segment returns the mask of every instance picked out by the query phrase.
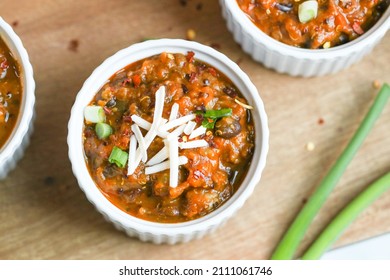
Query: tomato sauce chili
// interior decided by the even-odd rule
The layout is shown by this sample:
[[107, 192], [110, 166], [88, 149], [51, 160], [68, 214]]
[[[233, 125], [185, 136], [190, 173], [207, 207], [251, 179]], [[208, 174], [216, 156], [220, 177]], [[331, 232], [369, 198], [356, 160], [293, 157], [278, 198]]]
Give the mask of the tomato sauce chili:
[[248, 16], [258, 28], [273, 38], [288, 45], [310, 49], [327, 48], [343, 44], [353, 40], [363, 34], [375, 24], [388, 7], [390, 2], [389, 0], [318, 0], [318, 12], [317, 17], [305, 23], [301, 23], [298, 16], [298, 7], [305, 0], [237, 0], [238, 5]]
[[[111, 134], [103, 139], [99, 139], [96, 129], [96, 124], [85, 121], [83, 135], [84, 150], [88, 169], [94, 181], [103, 194], [117, 207], [133, 216], [146, 220], [164, 223], [178, 223], [199, 218], [216, 209], [232, 196], [239, 187], [249, 167], [253, 155], [255, 132], [250, 110], [245, 106], [247, 102], [233, 83], [215, 68], [195, 58], [193, 51], [186, 54], [173, 54], [165, 52], [130, 64], [112, 76], [91, 101], [89, 107], [102, 106], [105, 116], [105, 121], [112, 129]], [[154, 115], [156, 98], [155, 93], [163, 85], [166, 90], [162, 118], [169, 119], [173, 104], [179, 104], [178, 118], [192, 114], [196, 115], [194, 120], [197, 128], [204, 126], [208, 127], [205, 132], [191, 140], [205, 140], [208, 146], [189, 149], [178, 149], [179, 156], [185, 156], [189, 161], [179, 167], [178, 182], [177, 187], [170, 187], [170, 169], [151, 174], [145, 175], [145, 163], [141, 162], [132, 175], [127, 174], [127, 165], [121, 167], [109, 161], [115, 147], [125, 152], [129, 152], [129, 140], [132, 135], [132, 116], [136, 115], [152, 124]], [[152, 142], [147, 151], [148, 160], [158, 153], [164, 146], [164, 140], [157, 135]], [[214, 119], [206, 116], [231, 111], [230, 115]], [[189, 136], [183, 133], [178, 137], [179, 145], [189, 140]], [[143, 136], [148, 132], [141, 128]]]
[[17, 121], [20, 109], [22, 94], [22, 86], [20, 76], [20, 67], [7, 46], [4, 41], [0, 38], [0, 148], [4, 145], [11, 134]]

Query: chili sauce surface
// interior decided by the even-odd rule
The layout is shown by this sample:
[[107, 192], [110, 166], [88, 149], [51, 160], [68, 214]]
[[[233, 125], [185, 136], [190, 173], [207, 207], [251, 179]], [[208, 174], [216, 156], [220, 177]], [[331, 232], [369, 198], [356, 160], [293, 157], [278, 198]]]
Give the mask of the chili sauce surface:
[[[90, 105], [102, 106], [106, 115], [106, 122], [113, 128], [113, 132], [107, 139], [99, 140], [94, 129], [95, 124], [84, 122], [83, 141], [86, 162], [90, 173], [97, 186], [110, 202], [130, 215], [146, 220], [164, 223], [174, 223], [188, 221], [204, 216], [220, 206], [233, 195], [240, 185], [250, 165], [254, 148], [254, 127], [249, 110], [238, 104], [235, 99], [247, 104], [242, 95], [229, 79], [216, 69], [196, 59], [193, 52], [186, 54], [163, 53], [141, 60], [129, 65], [112, 76], [91, 101]], [[232, 108], [232, 116], [217, 120], [216, 126], [195, 139], [205, 139], [209, 147], [179, 150], [179, 155], [188, 157], [188, 163], [179, 167], [179, 185], [175, 188], [169, 187], [169, 170], [145, 176], [145, 165], [141, 162], [133, 174], [127, 176], [127, 165], [122, 168], [108, 161], [114, 146], [128, 152], [130, 137], [133, 133], [131, 129], [132, 121], [131, 116], [136, 115], [150, 122], [153, 121], [155, 93], [160, 86], [166, 86], [166, 94], [162, 118], [168, 119], [174, 102], [179, 104], [178, 117], [209, 109]], [[164, 146], [162, 138], [156, 137], [147, 150], [149, 160]], [[200, 125], [202, 121], [201, 116], [197, 115], [196, 122]], [[144, 136], [147, 131], [141, 129]], [[240, 128], [232, 132], [232, 128]]]
[[298, 7], [305, 0], [237, 0], [238, 5], [242, 9], [258, 28], [273, 38], [288, 45], [310, 49], [327, 48], [343, 44], [355, 39], [364, 33], [375, 24], [388, 7], [390, 2], [389, 0], [318, 0], [318, 12], [317, 17], [305, 23], [300, 22], [298, 16]]
[[10, 136], [16, 124], [19, 114], [22, 96], [22, 87], [20, 75], [20, 68], [18, 62], [14, 58], [4, 41], [0, 37], [0, 148], [4, 145]]

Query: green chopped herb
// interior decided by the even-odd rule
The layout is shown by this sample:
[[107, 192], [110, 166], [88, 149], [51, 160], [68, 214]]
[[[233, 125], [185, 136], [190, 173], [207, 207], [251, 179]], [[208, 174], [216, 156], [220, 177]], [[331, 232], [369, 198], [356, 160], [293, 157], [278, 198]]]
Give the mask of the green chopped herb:
[[202, 126], [209, 129], [213, 129], [215, 125], [216, 121], [216, 119], [206, 118], [204, 118], [202, 122]]
[[112, 151], [108, 160], [111, 163], [115, 163], [118, 167], [122, 168], [125, 166], [128, 159], [128, 153], [115, 146], [114, 147]]
[[109, 124], [103, 123], [97, 123], [95, 127], [95, 131], [99, 139], [103, 139], [106, 138], [112, 134], [112, 128]]
[[211, 118], [215, 119], [224, 117], [233, 115], [232, 114], [232, 109], [230, 108], [224, 108], [226, 109], [214, 110], [206, 110], [206, 111], [203, 116], [207, 118]]
[[202, 126], [209, 129], [213, 129], [217, 120], [220, 118], [233, 115], [232, 114], [232, 109], [230, 108], [224, 108], [226, 109], [214, 110], [206, 110], [205, 112], [201, 111], [196, 111], [196, 114], [203, 116]]

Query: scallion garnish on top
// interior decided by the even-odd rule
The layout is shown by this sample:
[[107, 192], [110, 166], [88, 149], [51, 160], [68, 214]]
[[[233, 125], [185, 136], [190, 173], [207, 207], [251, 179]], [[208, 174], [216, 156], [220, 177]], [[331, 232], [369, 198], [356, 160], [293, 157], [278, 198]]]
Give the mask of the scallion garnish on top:
[[126, 164], [128, 159], [128, 153], [122, 150], [116, 146], [115, 145], [109, 157], [108, 162], [116, 164], [119, 168], [123, 168]]
[[92, 106], [87, 106], [84, 110], [84, 117], [87, 122], [92, 123], [101, 123], [105, 121], [105, 113], [102, 107], [100, 106], [90, 105]]
[[298, 14], [299, 20], [301, 23], [305, 23], [317, 17], [318, 9], [318, 2], [314, 0], [309, 0], [300, 4], [298, 10]]
[[104, 123], [97, 123], [95, 127], [95, 131], [98, 138], [100, 139], [104, 139], [111, 135], [113, 130], [112, 131], [112, 127], [108, 124]]

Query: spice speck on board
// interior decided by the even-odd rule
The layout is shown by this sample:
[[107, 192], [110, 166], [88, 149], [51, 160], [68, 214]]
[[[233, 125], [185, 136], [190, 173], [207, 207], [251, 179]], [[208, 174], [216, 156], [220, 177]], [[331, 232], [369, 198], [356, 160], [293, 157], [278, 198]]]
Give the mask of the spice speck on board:
[[73, 39], [69, 42], [68, 47], [68, 49], [73, 52], [77, 52], [78, 50], [79, 45], [79, 41], [77, 39]]
[[323, 125], [325, 122], [323, 118], [319, 118], [318, 120], [318, 124], [321, 125]]
[[188, 29], [186, 34], [186, 38], [187, 40], [191, 40], [191, 41], [195, 39], [196, 35], [196, 34], [195, 30], [191, 29]]
[[372, 84], [373, 86], [373, 88], [378, 89], [381, 87], [381, 84], [379, 80], [374, 80]]

